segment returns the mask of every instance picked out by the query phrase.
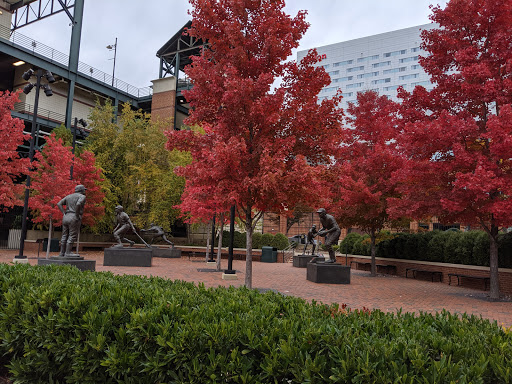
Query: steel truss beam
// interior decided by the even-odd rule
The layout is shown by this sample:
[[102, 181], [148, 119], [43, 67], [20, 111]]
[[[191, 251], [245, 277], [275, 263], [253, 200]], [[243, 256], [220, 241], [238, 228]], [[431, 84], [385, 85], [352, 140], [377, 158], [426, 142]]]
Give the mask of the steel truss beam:
[[38, 21], [59, 13], [64, 12], [67, 14], [72, 24], [74, 25], [75, 21], [71, 12], [70, 11], [75, 5], [75, 0], [37, 0], [33, 1], [21, 0], [19, 1], [8, 1], [11, 4], [10, 9], [13, 14], [11, 25], [11, 32], [15, 30]]
[[166, 77], [166, 75], [179, 76], [179, 71], [183, 71], [186, 65], [190, 64], [191, 62], [190, 56], [199, 55], [205, 43], [201, 40], [187, 35], [182, 34], [176, 43], [176, 49], [173, 51], [165, 54], [161, 56], [160, 78]]

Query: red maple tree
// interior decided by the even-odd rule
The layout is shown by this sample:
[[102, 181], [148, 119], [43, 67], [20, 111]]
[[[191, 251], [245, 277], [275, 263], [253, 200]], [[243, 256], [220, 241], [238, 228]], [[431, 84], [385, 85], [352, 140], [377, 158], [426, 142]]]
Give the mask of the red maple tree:
[[[314, 205], [321, 190], [313, 180], [315, 164], [327, 163], [339, 129], [342, 112], [336, 108], [339, 98], [318, 102], [317, 93], [331, 81], [323, 68], [315, 65], [319, 60], [315, 51], [311, 51], [300, 63], [285, 62], [308, 27], [303, 10], [292, 18], [284, 13], [284, 0], [260, 0], [256, 1], [234, 0], [191, 0], [193, 22], [188, 34], [209, 43], [200, 56], [193, 57], [193, 63], [185, 70], [194, 87], [184, 94], [191, 106], [191, 113], [187, 123], [200, 125], [206, 133], [200, 134], [193, 131], [169, 132], [169, 147], [191, 151], [193, 162], [181, 170], [181, 174], [198, 186], [203, 185], [211, 200], [236, 204], [238, 217], [244, 222], [247, 236], [246, 273], [245, 285], [252, 287], [252, 232], [263, 211], [282, 212], [300, 202]], [[273, 89], [276, 78], [282, 78], [281, 84]]]
[[510, 105], [512, 101], [512, 3], [508, 0], [451, 0], [444, 9], [434, 6], [431, 20], [440, 24], [440, 28], [422, 32], [423, 43], [422, 48], [429, 54], [419, 58], [421, 65], [431, 77], [434, 87], [430, 92], [418, 86], [412, 94], [402, 91], [401, 96], [404, 100], [402, 112], [405, 122], [400, 143], [409, 162], [396, 176], [401, 182], [405, 199], [394, 201], [395, 213], [404, 211], [418, 218], [430, 215], [439, 216], [441, 220], [479, 225], [488, 233], [490, 241], [490, 296], [494, 299], [499, 299], [498, 260], [498, 234], [500, 226], [510, 226], [512, 222], [512, 110]]
[[335, 164], [329, 173], [329, 182], [333, 196], [332, 200], [333, 204], [331, 209], [340, 225], [347, 228], [358, 227], [369, 234], [371, 241], [371, 275], [376, 276], [375, 247], [377, 233], [386, 225], [390, 223], [388, 208], [388, 198], [399, 196], [396, 183], [392, 178], [393, 172], [401, 168], [402, 164], [401, 158], [397, 156], [395, 144], [398, 105], [384, 96], [380, 96], [374, 91], [366, 91], [357, 94], [357, 104], [349, 103], [347, 111], [349, 115], [346, 126], [343, 130], [343, 144], [339, 149]]
[[24, 205], [21, 197], [24, 191], [24, 184], [16, 183], [17, 179], [28, 173], [28, 159], [21, 159], [17, 150], [19, 146], [23, 144], [24, 140], [29, 140], [30, 136], [23, 133], [24, 125], [23, 121], [12, 117], [11, 112], [14, 108], [14, 104], [19, 101], [18, 95], [20, 92], [12, 93], [8, 91], [0, 92], [0, 135], [2, 139], [0, 143], [0, 209], [4, 211], [16, 205]]
[[79, 157], [75, 158], [73, 176], [75, 183], [84, 185], [87, 189], [86, 194], [86, 204], [82, 219], [82, 224], [90, 226], [94, 226], [98, 221], [102, 219], [105, 214], [105, 209], [103, 202], [105, 195], [101, 187], [101, 182], [104, 180], [102, 176], [101, 171], [95, 164], [95, 155], [89, 151], [83, 151]]
[[[31, 197], [29, 201], [29, 208], [31, 209], [34, 223], [49, 224], [49, 233], [48, 238], [51, 239], [53, 226], [60, 226], [62, 223], [62, 214], [57, 205], [60, 200], [67, 195], [74, 192], [76, 181], [70, 179], [70, 168], [72, 160], [72, 156], [70, 148], [63, 145], [62, 139], [56, 139], [53, 133], [48, 139], [42, 151], [35, 154], [31, 176]], [[49, 252], [49, 245], [47, 251], [47, 257]]]

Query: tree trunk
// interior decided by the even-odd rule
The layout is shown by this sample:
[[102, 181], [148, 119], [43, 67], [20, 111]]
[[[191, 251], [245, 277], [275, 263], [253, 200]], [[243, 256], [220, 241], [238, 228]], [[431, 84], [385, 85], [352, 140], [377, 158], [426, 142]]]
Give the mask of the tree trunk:
[[376, 232], [375, 230], [371, 230], [370, 234], [371, 244], [371, 277], [375, 277], [377, 273], [376, 268]]
[[498, 258], [498, 227], [491, 223], [490, 232], [488, 232], [490, 243], [490, 300], [499, 300], [500, 296], [499, 285]]
[[209, 223], [211, 223], [208, 227], [207, 232], [207, 239], [205, 257], [205, 262], [208, 262], [209, 258], [210, 248], [210, 236], [212, 225], [213, 225], [212, 222]]
[[49, 230], [48, 235], [48, 239], [46, 255], [46, 259], [49, 259], [49, 255], [51, 246], [52, 230], [53, 229], [52, 224], [52, 219], [50, 216]]
[[245, 286], [250, 289], [252, 288], [252, 237], [253, 233], [252, 218], [252, 211], [248, 208], [246, 212], [246, 267]]
[[224, 221], [224, 214], [220, 214], [219, 231], [219, 236], [217, 253], [217, 257], [216, 270], [219, 271], [221, 270], [221, 266], [222, 246], [223, 235]]

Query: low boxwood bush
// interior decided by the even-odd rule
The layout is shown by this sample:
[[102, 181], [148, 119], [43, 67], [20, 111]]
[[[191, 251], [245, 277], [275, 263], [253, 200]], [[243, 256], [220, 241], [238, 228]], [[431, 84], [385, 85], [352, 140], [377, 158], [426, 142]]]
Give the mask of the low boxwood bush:
[[361, 383], [509, 383], [512, 379], [512, 334], [498, 325], [474, 316], [457, 316], [444, 311], [437, 314], [385, 313], [378, 310], [352, 311], [344, 306], [320, 304], [271, 292], [262, 293], [244, 288], [207, 288], [180, 281], [105, 273], [83, 272], [71, 267], [31, 267], [27, 265], [10, 266], [3, 264], [0, 268], [0, 346], [3, 359], [15, 383], [328, 383], [356, 382]]
[[341, 241], [339, 251], [342, 253], [349, 254], [353, 254], [353, 247], [355, 243], [361, 240], [362, 237], [363, 236], [357, 233], [350, 233]]
[[[278, 233], [275, 235], [268, 233], [263, 234], [259, 233], [253, 233], [253, 240], [252, 249], [261, 249], [262, 246], [271, 246], [280, 249], [286, 248], [289, 244], [288, 238], [284, 234]], [[234, 248], [246, 248], [246, 233], [235, 231], [234, 234]], [[222, 241], [223, 247], [228, 247], [229, 245], [230, 234], [229, 231], [223, 231], [223, 237]]]
[[[484, 266], [489, 266], [489, 251], [490, 245], [488, 235], [482, 231], [470, 231], [466, 232], [454, 231], [434, 231], [421, 233], [398, 233], [377, 242], [377, 257], [415, 260]], [[499, 267], [504, 268], [512, 268], [512, 232], [499, 235]], [[365, 255], [367, 251], [364, 247], [365, 239], [361, 239], [362, 244], [358, 246], [354, 242], [353, 253]], [[357, 250], [364, 253], [356, 253]]]
[[280, 250], [284, 249], [289, 246], [289, 241], [287, 237], [284, 234], [280, 233], [276, 233], [273, 237], [273, 238], [271, 242], [271, 246], [276, 248]]

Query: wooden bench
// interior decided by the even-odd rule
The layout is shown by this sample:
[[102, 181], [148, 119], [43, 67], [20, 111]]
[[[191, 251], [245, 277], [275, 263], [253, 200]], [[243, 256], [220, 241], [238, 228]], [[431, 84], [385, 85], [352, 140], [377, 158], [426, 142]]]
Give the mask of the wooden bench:
[[490, 287], [490, 277], [469, 275], [456, 273], [450, 273], [448, 274], [449, 280], [449, 285], [451, 285], [451, 278], [456, 276], [457, 280], [457, 285], [461, 285], [460, 284], [462, 278], [468, 279], [481, 280], [484, 282], [484, 290], [487, 290], [488, 283]]
[[412, 273], [411, 272], [412, 277], [416, 279], [417, 275], [417, 273], [424, 274], [430, 274], [431, 276], [432, 282], [434, 282], [434, 277], [437, 276], [439, 277], [439, 282], [443, 281], [442, 280], [442, 275], [443, 275], [441, 271], [435, 271], [422, 269], [414, 268], [406, 268], [406, 278], [408, 278], [408, 274], [410, 270]]
[[[369, 271], [371, 270], [371, 262], [364, 262], [352, 260], [350, 263], [351, 268], [353, 262], [356, 266], [356, 269], [359, 270], [359, 266], [361, 266], [362, 270]], [[377, 270], [382, 269], [383, 269], [387, 272], [384, 273], [390, 274], [392, 271], [395, 275], [396, 273], [396, 265], [376, 264], [376, 265]]]

